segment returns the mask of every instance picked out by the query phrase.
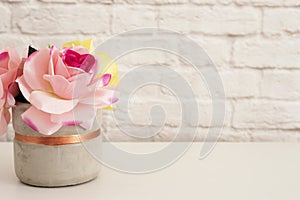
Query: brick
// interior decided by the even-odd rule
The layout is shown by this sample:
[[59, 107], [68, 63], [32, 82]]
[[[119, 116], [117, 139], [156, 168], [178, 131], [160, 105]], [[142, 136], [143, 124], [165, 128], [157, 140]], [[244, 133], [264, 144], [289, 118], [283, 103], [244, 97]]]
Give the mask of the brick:
[[22, 33], [39, 34], [67, 34], [82, 33], [86, 34], [91, 33], [109, 33], [109, 12], [106, 7], [98, 6], [83, 6], [79, 7], [71, 5], [67, 6], [61, 7], [60, 6], [54, 7], [46, 7], [38, 8], [40, 7], [26, 8], [18, 8], [14, 9], [13, 14], [13, 22], [15, 27], [19, 27]]
[[198, 128], [195, 133], [196, 134], [192, 134], [191, 130], [195, 131], [193, 130], [195, 129], [190, 129], [190, 132], [185, 132], [179, 133], [179, 128], [165, 127], [158, 134], [153, 137], [154, 142], [155, 141], [172, 141], [177, 137], [180, 141], [187, 142], [191, 141], [200, 142], [208, 141], [209, 142], [215, 142], [215, 139], [211, 137], [208, 136], [209, 131], [213, 131], [213, 133], [221, 132], [218, 138], [218, 142], [234, 142], [238, 141], [243, 142], [247, 142], [251, 141], [251, 138], [249, 134], [248, 134], [244, 131], [239, 131], [232, 129], [228, 128], [224, 128], [221, 130], [218, 128]]
[[28, 2], [30, 0], [2, 0], [3, 2], [16, 3]]
[[18, 52], [23, 52], [26, 47], [29, 43], [29, 41], [28, 37], [25, 36], [21, 37], [17, 34], [9, 34], [11, 33], [7, 34], [0, 35], [0, 39], [1, 43], [0, 45], [0, 49], [7, 47], [13, 47], [17, 48]]
[[291, 37], [291, 38], [268, 39], [260, 38], [251, 38], [247, 39], [237, 40], [234, 45], [233, 59], [236, 66], [262, 68], [300, 68], [300, 53], [299, 51], [300, 39]]
[[[177, 93], [174, 91], [170, 91], [172, 90], [167, 88], [169, 83], [174, 83], [172, 86], [176, 88], [180, 88], [181, 84], [180, 80], [183, 79], [188, 85], [188, 87], [190, 87], [196, 98], [202, 101], [206, 101], [205, 100], [209, 101], [211, 98], [210, 92], [204, 79], [202, 75], [194, 70], [184, 72], [178, 71], [180, 70], [175, 70], [175, 72], [179, 75], [163, 75], [161, 83], [162, 87], [161, 86], [157, 97], [158, 100], [171, 101], [175, 100], [178, 98], [188, 102], [189, 98], [186, 94], [184, 89], [180, 89]], [[173, 80], [177, 80], [175, 84]]]
[[204, 7], [170, 6], [169, 8], [160, 8], [159, 25], [162, 28], [166, 28], [184, 33], [202, 33], [214, 35], [244, 35], [256, 33], [260, 31], [260, 21], [261, 16], [260, 11], [253, 8], [245, 7], [247, 8], [223, 7]]
[[118, 6], [113, 7], [113, 12], [112, 27], [113, 33], [119, 33], [139, 28], [150, 27], [157, 27], [157, 23], [156, 20], [157, 16], [156, 12], [153, 8], [146, 6], [122, 6], [116, 5]]
[[83, 0], [84, 2], [93, 3], [108, 4], [112, 4], [113, 2], [113, 0]]
[[284, 1], [286, 0], [275, 0], [277, 1], [271, 0], [233, 0], [239, 5], [246, 5], [263, 6], [279, 6], [284, 5]]
[[[224, 71], [219, 71], [219, 74], [222, 80], [226, 98], [241, 98], [258, 97], [260, 94], [259, 90], [260, 86], [261, 76], [259, 71], [247, 70], [231, 70]], [[198, 73], [194, 70], [183, 72], [179, 72], [183, 79], [185, 79], [192, 89], [197, 98], [201, 100], [207, 100], [211, 99], [211, 95], [208, 87], [206, 81], [201, 73]], [[175, 94], [174, 94], [166, 89], [162, 88], [160, 94], [163, 96], [158, 98], [166, 97], [175, 98]], [[163, 82], [166, 81], [171, 80], [178, 77], [167, 76], [169, 77], [163, 77]], [[183, 98], [188, 98], [182, 93], [176, 94]]]
[[[174, 102], [162, 102], [158, 100], [153, 100], [149, 99], [142, 102], [136, 101], [133, 100], [135, 99], [130, 99], [130, 102], [128, 106], [128, 110], [123, 110], [123, 108], [119, 108], [120, 113], [121, 112], [128, 113], [133, 123], [138, 126], [148, 126], [152, 125], [154, 127], [158, 127], [162, 123], [163, 125], [164, 121], [168, 125], [177, 127], [180, 123], [181, 122], [180, 105], [177, 103], [173, 101]], [[163, 117], [163, 113], [154, 113], [153, 116], [155, 119], [154, 121], [151, 117], [151, 108], [155, 106], [158, 105], [162, 107], [165, 112], [165, 118], [161, 118]], [[125, 115], [118, 115], [120, 116], [124, 116], [119, 123], [123, 125], [129, 125], [132, 123], [128, 121], [128, 118], [126, 118], [127, 114]], [[162, 120], [157, 120], [160, 119]], [[157, 122], [152, 122], [155, 121]]]
[[255, 71], [247, 70], [230, 70], [226, 71], [220, 72], [223, 82], [225, 91], [226, 98], [240, 98], [251, 97], [255, 97], [259, 95], [259, 85], [261, 77], [259, 72]]
[[[192, 100], [182, 99], [178, 99], [174, 98], [169, 101], [163, 101], [160, 99], [149, 99], [141, 101], [134, 101], [135, 98], [131, 99], [127, 110], [123, 110], [123, 108], [118, 108], [120, 112], [129, 114], [123, 115], [119, 115], [121, 118], [119, 122], [121, 126], [131, 124], [125, 116], [128, 115], [134, 124], [138, 126], [147, 126], [160, 127], [161, 123], [171, 127], [179, 127], [182, 123], [189, 127], [220, 127], [224, 125], [227, 126], [229, 125], [231, 117], [231, 105], [229, 102], [226, 108], [226, 113], [225, 120], [224, 124], [211, 124], [212, 116], [213, 115], [212, 110], [213, 106], [211, 100], [205, 101], [195, 99], [196, 103], [198, 106], [198, 111], [199, 121], [197, 122], [189, 119], [190, 115], [183, 119], [182, 112], [183, 107], [181, 107], [180, 103], [185, 104], [190, 104]], [[153, 112], [153, 118], [151, 118], [151, 109], [155, 106], [161, 107], [164, 113], [158, 112]], [[221, 103], [221, 101], [217, 101], [217, 103]], [[217, 110], [217, 114], [219, 114]]]
[[199, 117], [199, 122], [196, 124], [187, 124], [193, 127], [194, 126], [205, 128], [222, 127], [228, 127], [230, 124], [230, 122], [232, 114], [232, 110], [231, 103], [229, 102], [222, 102], [224, 101], [218, 100], [217, 99], [216, 104], [222, 105], [224, 103], [225, 105], [225, 111], [224, 122], [221, 124], [216, 124], [216, 123], [211, 121], [213, 117], [214, 114], [217, 115], [219, 116], [217, 117], [221, 117], [221, 113], [217, 110], [215, 110], [215, 113], [213, 113], [213, 105], [211, 100], [209, 101], [198, 101]]
[[0, 6], [0, 19], [1, 17], [0, 26], [0, 32], [7, 32], [10, 28], [11, 14], [9, 10], [7, 8]]
[[218, 3], [226, 5], [232, 2], [232, 0], [191, 0], [192, 3], [199, 5], [213, 5]]
[[72, 3], [76, 3], [80, 0], [39, 0], [39, 1], [47, 3], [61, 3], [65, 4]]
[[115, 3], [122, 3], [126, 2], [130, 4], [138, 4], [155, 5], [162, 5], [175, 4], [179, 4], [188, 3], [188, 0], [146, 0], [148, 1], [140, 0], [114, 0]]
[[299, 99], [300, 97], [300, 71], [289, 71], [285, 70], [275, 71], [269, 71], [269, 70], [264, 72], [262, 79], [261, 84], [262, 97], [264, 97], [276, 99], [281, 99], [292, 100]]
[[228, 4], [232, 3], [232, 0], [217, 0], [218, 3], [225, 5], [230, 5]]
[[296, 6], [300, 5], [300, 2], [297, 0], [275, 0], [277, 1], [271, 0], [235, 0], [235, 3], [239, 5], [243, 5], [258, 6], [271, 6], [275, 7], [284, 6]]
[[178, 59], [178, 56], [168, 53], [162, 50], [149, 50], [143, 49], [145, 50], [140, 50], [133, 52], [124, 55], [118, 59], [118, 64], [124, 66], [126, 69], [140, 66], [155, 65], [169, 66], [174, 67], [174, 63], [176, 63]]
[[299, 6], [300, 5], [300, 1], [298, 0], [285, 0], [284, 3], [284, 5], [289, 6]]
[[298, 9], [268, 9], [264, 11], [263, 32], [267, 35], [276, 35], [284, 33], [299, 33], [300, 31], [300, 20], [299, 22], [300, 14], [300, 10]]
[[90, 35], [86, 35], [82, 36], [74, 35], [69, 36], [65, 35], [55, 36], [56, 35], [46, 36], [41, 36], [37, 37], [34, 35], [30, 35], [26, 37], [27, 45], [30, 44], [39, 49], [47, 47], [50, 43], [50, 45], [54, 45], [59, 48], [60, 46], [61, 48], [63, 44], [69, 41], [78, 40], [84, 40], [88, 38], [92, 38], [96, 47], [96, 44], [98, 44], [98, 40], [99, 38], [92, 34]]
[[211, 61], [218, 67], [223, 67], [228, 65], [230, 61], [231, 47], [231, 41], [225, 38], [206, 37], [200, 36], [193, 36], [192, 39], [206, 52], [208, 57], [210, 57]]
[[247, 128], [256, 129], [300, 129], [300, 114], [299, 116], [300, 108], [300, 102], [291, 102], [264, 100], [240, 100], [235, 104], [233, 116], [233, 128], [242, 128], [249, 129]]

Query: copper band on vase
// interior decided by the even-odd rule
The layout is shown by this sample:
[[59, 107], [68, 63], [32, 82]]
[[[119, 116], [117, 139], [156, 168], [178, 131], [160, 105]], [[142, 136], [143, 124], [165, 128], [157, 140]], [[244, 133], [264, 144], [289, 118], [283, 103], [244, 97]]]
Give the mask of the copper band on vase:
[[34, 144], [38, 144], [50, 146], [55, 146], [73, 144], [77, 144], [79, 143], [88, 141], [93, 139], [99, 136], [100, 134], [100, 129], [90, 133], [82, 134], [71, 135], [55, 136], [33, 136], [23, 135], [19, 133], [15, 132], [15, 140], [18, 141], [26, 143]]

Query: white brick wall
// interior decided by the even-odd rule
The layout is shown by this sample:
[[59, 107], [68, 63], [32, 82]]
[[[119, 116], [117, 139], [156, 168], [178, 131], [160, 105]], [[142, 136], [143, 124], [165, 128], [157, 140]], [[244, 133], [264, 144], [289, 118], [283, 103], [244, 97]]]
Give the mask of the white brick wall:
[[[20, 51], [27, 44], [32, 44], [38, 48], [45, 47], [49, 42], [60, 46], [65, 41], [93, 37], [99, 42], [116, 34], [129, 30], [145, 27], [157, 27], [170, 29], [186, 35], [195, 41], [205, 50], [217, 67], [223, 80], [226, 96], [226, 117], [221, 141], [298, 141], [300, 137], [300, 9], [300, 0], [146, 0], [1, 0], [0, 5], [0, 46], [16, 45]], [[211, 103], [209, 93], [201, 77], [195, 73], [191, 67], [176, 56], [164, 52], [146, 51], [133, 53], [119, 60], [120, 68], [123, 73], [136, 65], [157, 63], [171, 68], [183, 74], [198, 96], [198, 104], [201, 111], [199, 123], [188, 125], [199, 128], [196, 140], [203, 140], [210, 125], [211, 115]], [[133, 120], [141, 127], [151, 122], [148, 113], [153, 104], [162, 104], [166, 110], [166, 125], [159, 135], [143, 140], [150, 141], [169, 141], [176, 135], [180, 121], [180, 110], [173, 94], [166, 90], [157, 86], [149, 86], [137, 92], [132, 101], [136, 103], [136, 107], [131, 106], [130, 114]], [[103, 130], [112, 140], [131, 141], [136, 141], [136, 139], [125, 135], [119, 130], [112, 117], [110, 112], [104, 112]], [[13, 140], [13, 131], [10, 124], [8, 134], [0, 138], [0, 141]], [[192, 136], [186, 133], [182, 137], [183, 141]]]

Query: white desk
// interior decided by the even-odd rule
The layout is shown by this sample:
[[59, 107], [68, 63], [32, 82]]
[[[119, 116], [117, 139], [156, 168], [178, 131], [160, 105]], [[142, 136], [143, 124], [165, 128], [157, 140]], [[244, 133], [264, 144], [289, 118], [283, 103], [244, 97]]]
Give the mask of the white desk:
[[[99, 178], [89, 183], [77, 186], [51, 189], [32, 187], [20, 183], [14, 174], [12, 144], [8, 143], [0, 143], [0, 199], [17, 200], [61, 200], [59, 199], [88, 200], [101, 199], [105, 200], [118, 199], [142, 200], [153, 199], [173, 200], [180, 199], [227, 200], [269, 200], [285, 200], [300, 200], [300, 144], [292, 143], [279, 144], [273, 143], [218, 143], [212, 154], [204, 160], [198, 160], [200, 144], [194, 143], [187, 153], [178, 161], [170, 167], [155, 173], [140, 175], [133, 175], [121, 173], [104, 167], [103, 171]], [[130, 146], [137, 149], [141, 148], [154, 147], [160, 143], [148, 143], [142, 144], [130, 143], [126, 143], [125, 146]]]

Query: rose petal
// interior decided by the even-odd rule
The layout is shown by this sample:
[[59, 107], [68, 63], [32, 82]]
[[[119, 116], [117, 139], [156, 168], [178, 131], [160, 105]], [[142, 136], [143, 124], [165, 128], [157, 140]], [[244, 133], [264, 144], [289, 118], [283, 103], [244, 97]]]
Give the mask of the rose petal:
[[20, 91], [19, 86], [18, 88], [18, 83], [14, 82], [10, 84], [8, 90], [14, 97], [17, 96]]
[[108, 106], [115, 102], [113, 101], [116, 97], [118, 93], [114, 90], [107, 89], [103, 88], [99, 88], [94, 91], [94, 94], [86, 98], [80, 100], [80, 103], [92, 105], [98, 108], [103, 108]]
[[3, 108], [1, 109], [0, 110], [0, 136], [5, 134], [7, 130], [8, 124], [10, 120], [10, 115], [8, 111], [9, 110], [7, 110]]
[[8, 91], [7, 98], [7, 105], [5, 106], [10, 107], [11, 107], [15, 105], [15, 99], [13, 95], [9, 92]]
[[89, 54], [90, 52], [89, 53], [89, 49], [86, 48], [81, 46], [75, 46], [71, 48], [74, 52], [75, 51], [80, 54]]
[[66, 100], [62, 99], [57, 96], [53, 94], [41, 91], [33, 91], [30, 96], [30, 103], [36, 107], [38, 109], [45, 112], [53, 114], [61, 114], [67, 112], [71, 110], [77, 105], [78, 101], [79, 100], [73, 99], [75, 100]]
[[[0, 99], [2, 99], [3, 98], [5, 93], [3, 92], [5, 92], [3, 86], [2, 81], [0, 81]], [[1, 108], [1, 104], [0, 106]]]
[[9, 87], [9, 85], [15, 81], [17, 74], [17, 67], [16, 69], [10, 70], [4, 74], [1, 75], [0, 78], [3, 84], [3, 87], [5, 91], [7, 91]]
[[102, 52], [98, 52], [96, 55], [98, 59], [100, 62], [99, 72], [97, 73], [97, 77], [101, 75], [102, 74], [111, 74], [112, 76], [111, 81], [110, 79], [110, 84], [113, 85], [118, 85], [119, 83], [119, 77], [118, 66], [110, 56], [106, 53]]
[[[56, 63], [57, 59], [57, 56], [58, 52], [54, 46], [53, 44], [50, 49], [50, 57], [48, 71], [50, 75], [54, 75], [54, 64], [52, 63]], [[56, 55], [56, 56], [54, 55], [55, 53]]]
[[61, 58], [62, 57], [58, 57], [54, 67], [55, 69], [55, 73], [56, 75], [60, 75], [66, 78], [69, 78], [70, 77], [70, 73], [68, 71], [67, 67], [63, 62]]
[[56, 75], [52, 76], [48, 75], [44, 75], [44, 79], [45, 79], [50, 82], [51, 85], [55, 94], [65, 99], [73, 99], [74, 88], [72, 84], [69, 83], [67, 79], [60, 75]]
[[26, 124], [32, 128], [34, 130], [42, 134], [49, 135], [50, 135], [54, 133], [59, 130], [62, 126], [61, 124], [55, 123], [54, 123], [50, 120], [51, 114], [46, 113], [39, 110], [33, 106], [30, 107], [30, 108], [25, 111], [22, 115], [22, 118]]
[[91, 85], [96, 84], [97, 89], [98, 88], [107, 86], [111, 80], [112, 77], [111, 74], [106, 74], [102, 75], [102, 76], [95, 79]]
[[9, 52], [9, 61], [8, 65], [9, 69], [10, 70], [18, 68], [20, 63], [21, 63], [21, 60], [18, 54], [18, 53], [15, 48], [10, 48], [6, 50]]
[[17, 82], [20, 89], [20, 90], [27, 101], [29, 101], [30, 93], [31, 95], [32, 90], [27, 83], [24, 78], [24, 76], [19, 77], [16, 81]]
[[89, 94], [89, 90], [87, 87], [88, 81], [90, 80], [90, 76], [79, 75], [78, 74], [77, 79], [73, 79], [72, 82], [59, 75], [52, 76], [46, 75], [44, 76], [45, 80], [49, 81], [52, 87], [55, 94], [65, 99], [76, 99], [86, 95]]
[[[87, 55], [81, 63], [83, 63], [80, 66], [80, 68], [84, 70], [85, 72], [89, 73], [93, 73], [95, 70], [96, 65], [97, 67], [97, 62], [94, 56], [93, 56], [89, 54], [87, 54]], [[83, 59], [82, 57], [81, 59]]]
[[51, 121], [56, 123], [69, 124], [73, 122], [75, 124], [79, 124], [90, 119], [94, 119], [96, 115], [96, 110], [93, 106], [82, 104], [79, 103], [74, 109], [70, 111], [59, 115], [55, 114], [52, 114], [51, 117]]
[[68, 72], [72, 78], [72, 76], [75, 76], [81, 74], [85, 74], [86, 72], [82, 69], [76, 67], [72, 67], [68, 66], [66, 67], [68, 71]]
[[8, 52], [4, 52], [0, 54], [0, 67], [4, 69], [8, 70], [9, 55], [9, 53]]
[[44, 50], [34, 52], [26, 61], [24, 65], [24, 71], [23, 69], [24, 77], [24, 78], [28, 85], [34, 90], [51, 91], [51, 87], [49, 83], [43, 79], [43, 74], [48, 74], [49, 64], [50, 54], [50, 50], [48, 49], [42, 49]]

